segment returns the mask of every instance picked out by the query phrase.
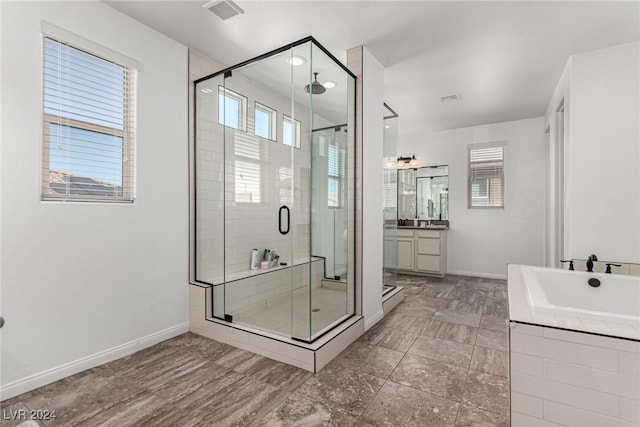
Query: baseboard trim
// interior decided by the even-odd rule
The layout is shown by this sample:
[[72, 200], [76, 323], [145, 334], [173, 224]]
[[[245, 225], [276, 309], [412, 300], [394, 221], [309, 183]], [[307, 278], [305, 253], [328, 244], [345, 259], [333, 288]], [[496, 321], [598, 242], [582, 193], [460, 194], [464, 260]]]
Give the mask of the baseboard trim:
[[493, 279], [503, 280], [507, 280], [507, 274], [497, 274], [481, 272], [463, 271], [454, 271], [448, 270], [446, 274], [465, 276], [484, 278]]
[[188, 332], [190, 323], [186, 322], [177, 325], [102, 351], [40, 372], [4, 385], [0, 386], [0, 402], [67, 377], [102, 364], [109, 362], [133, 353], [184, 333]]
[[384, 312], [382, 308], [382, 306], [379, 311], [373, 315], [368, 317], [365, 317], [364, 327], [365, 331], [367, 331], [384, 317]]

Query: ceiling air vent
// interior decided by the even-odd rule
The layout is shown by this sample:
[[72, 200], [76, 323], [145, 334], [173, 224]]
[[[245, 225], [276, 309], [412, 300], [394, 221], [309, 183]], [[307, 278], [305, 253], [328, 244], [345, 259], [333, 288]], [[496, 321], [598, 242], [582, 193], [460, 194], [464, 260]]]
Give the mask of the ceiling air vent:
[[459, 93], [452, 93], [454, 94], [445, 95], [440, 97], [441, 102], [453, 102], [458, 101], [462, 98], [461, 97]]
[[223, 20], [226, 20], [230, 18], [239, 14], [244, 14], [244, 11], [236, 4], [230, 0], [214, 0], [202, 5], [214, 14]]

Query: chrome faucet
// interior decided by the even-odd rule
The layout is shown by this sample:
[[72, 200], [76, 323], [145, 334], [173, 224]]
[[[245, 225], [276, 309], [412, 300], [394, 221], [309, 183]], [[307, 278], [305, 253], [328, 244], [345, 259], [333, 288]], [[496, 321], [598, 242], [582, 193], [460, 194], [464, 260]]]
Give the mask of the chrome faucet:
[[588, 272], [593, 272], [593, 262], [598, 260], [597, 256], [594, 254], [593, 254], [589, 256], [586, 262], [587, 273]]

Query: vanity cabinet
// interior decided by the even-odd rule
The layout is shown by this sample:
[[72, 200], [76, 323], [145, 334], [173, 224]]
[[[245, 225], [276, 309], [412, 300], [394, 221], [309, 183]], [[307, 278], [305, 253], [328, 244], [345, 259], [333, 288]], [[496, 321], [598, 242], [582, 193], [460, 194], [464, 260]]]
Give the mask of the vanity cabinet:
[[397, 252], [396, 268], [406, 270], [414, 270], [415, 262], [414, 248], [415, 246], [413, 235], [413, 230], [399, 230], [397, 232]]
[[416, 228], [412, 229], [397, 229], [397, 257], [396, 268], [399, 272], [404, 273], [444, 277], [447, 271], [446, 260], [446, 241], [447, 233], [445, 229], [425, 229]]

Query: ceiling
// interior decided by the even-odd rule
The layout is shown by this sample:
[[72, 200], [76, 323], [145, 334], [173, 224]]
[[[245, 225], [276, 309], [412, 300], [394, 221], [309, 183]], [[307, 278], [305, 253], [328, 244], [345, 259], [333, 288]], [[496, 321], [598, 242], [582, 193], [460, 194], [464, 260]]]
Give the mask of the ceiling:
[[[106, 1], [109, 5], [158, 31], [227, 65], [233, 65], [309, 35], [313, 36], [344, 63], [348, 48], [365, 45], [385, 67], [385, 100], [399, 115], [399, 137], [417, 136], [424, 132], [542, 116], [570, 55], [640, 39], [640, 1], [613, 2], [549, 1], [545, 2], [423, 1], [258, 1], [234, 0], [246, 13], [223, 21], [201, 6], [207, 1]], [[441, 103], [440, 96], [459, 92], [461, 101]]]

